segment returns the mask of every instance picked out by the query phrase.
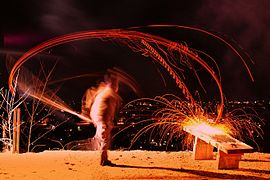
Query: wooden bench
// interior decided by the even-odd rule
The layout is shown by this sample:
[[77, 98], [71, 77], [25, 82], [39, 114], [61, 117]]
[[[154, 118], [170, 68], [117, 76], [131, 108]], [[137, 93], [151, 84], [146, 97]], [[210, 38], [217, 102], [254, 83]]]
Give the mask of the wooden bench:
[[241, 156], [245, 153], [249, 153], [253, 152], [253, 148], [250, 146], [228, 135], [224, 134], [208, 134], [204, 132], [197, 129], [192, 128], [192, 126], [188, 126], [183, 128], [183, 130], [195, 136], [195, 140], [193, 148], [193, 153], [195, 161], [196, 160], [207, 160], [214, 159], [213, 149], [216, 147], [218, 151], [217, 159], [218, 165], [218, 169], [238, 169], [239, 167], [239, 161], [241, 160]]

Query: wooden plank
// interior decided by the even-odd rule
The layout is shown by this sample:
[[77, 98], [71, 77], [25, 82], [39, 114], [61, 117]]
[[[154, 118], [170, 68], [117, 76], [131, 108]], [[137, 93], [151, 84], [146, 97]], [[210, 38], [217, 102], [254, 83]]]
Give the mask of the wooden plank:
[[241, 159], [242, 154], [227, 154], [223, 152], [220, 150], [219, 150], [217, 158], [218, 165], [218, 169], [238, 169], [239, 167], [239, 162]]
[[193, 156], [195, 160], [212, 160], [213, 158], [213, 148], [215, 148], [211, 145], [205, 142], [197, 137], [195, 137], [195, 140], [193, 150]]
[[213, 143], [210, 144], [214, 144], [215, 141], [215, 147], [216, 147], [224, 152], [228, 154], [234, 154], [249, 153], [253, 152], [253, 148], [250, 146], [228, 135], [214, 135], [210, 138], [212, 138]]
[[202, 131], [197, 130], [199, 129], [193, 130], [195, 129], [191, 127], [193, 126], [187, 126], [183, 128], [183, 130], [199, 138], [209, 144], [210, 144], [220, 150], [227, 154], [235, 154], [248, 153], [253, 152], [253, 148], [250, 146], [228, 135], [224, 134], [212, 135], [214, 134], [208, 134]]

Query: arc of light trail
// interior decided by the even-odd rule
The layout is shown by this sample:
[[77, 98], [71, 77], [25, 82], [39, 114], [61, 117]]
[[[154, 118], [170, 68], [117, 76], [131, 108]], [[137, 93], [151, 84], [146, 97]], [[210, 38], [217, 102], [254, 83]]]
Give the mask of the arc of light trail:
[[[69, 34], [54, 38], [44, 42], [37, 46], [36, 46], [28, 51], [16, 62], [11, 71], [8, 82], [10, 91], [14, 94], [14, 88], [12, 82], [13, 82], [13, 78], [15, 74], [22, 65], [29, 59], [37, 54], [50, 48], [64, 43], [76, 41], [86, 39], [98, 38], [111, 39], [115, 38], [124, 40], [131, 41], [135, 44], [139, 44], [143, 40], [149, 43], [153, 42], [162, 45], [166, 47], [170, 47], [174, 42], [161, 37], [148, 34], [135, 31], [130, 31], [118, 29], [114, 29], [110, 30], [88, 31], [82, 32], [78, 32]], [[184, 54], [197, 62], [207, 69], [210, 74], [214, 78], [216, 82], [219, 82], [215, 75], [214, 71], [208, 66], [206, 62], [199, 58], [191, 51], [185, 46], [177, 43], [179, 45], [177, 49], [175, 46], [171, 47], [171, 48]], [[221, 97], [221, 102], [219, 112], [219, 114], [222, 114], [224, 105], [223, 94], [220, 83], [217, 84], [219, 88]], [[216, 120], [220, 119], [220, 115]], [[181, 80], [178, 78], [180, 82]]]
[[[154, 55], [159, 61], [163, 66], [170, 74], [176, 82], [176, 83], [180, 89], [181, 89], [183, 94], [185, 95], [186, 99], [191, 101], [192, 105], [195, 105], [196, 102], [194, 100], [191, 94], [186, 86], [181, 79], [177, 75], [173, 70], [166, 62], [156, 50], [149, 44], [143, 40], [141, 42], [149, 49], [150, 53]], [[218, 86], [221, 98], [221, 104], [224, 104], [223, 93], [222, 87], [220, 82], [214, 71], [202, 60], [201, 64], [204, 65], [202, 66], [208, 70], [208, 71], [212, 76], [216, 82]], [[217, 114], [218, 114], [217, 119], [220, 119], [222, 115], [223, 110], [223, 106], [219, 106], [221, 107], [218, 107]]]
[[78, 117], [86, 121], [87, 122], [92, 122], [92, 120], [87, 117], [72, 110], [60, 104], [53, 101], [49, 98], [43, 96], [41, 97], [37, 96], [39, 95], [31, 94], [32, 93], [28, 94], [35, 98], [47, 104], [49, 104], [54, 107], [58, 109], [62, 110]]
[[[250, 77], [253, 82], [254, 82], [254, 78], [250, 70], [250, 69], [247, 64], [243, 57], [242, 57], [238, 51], [238, 50], [234, 49], [236, 48], [234, 47], [224, 39], [221, 37], [215, 34], [200, 28], [192, 27], [188, 26], [172, 25], [149, 25], [145, 27], [174, 27], [179, 28], [192, 30], [200, 32], [211, 36], [219, 40], [225, 44], [240, 58], [246, 69], [247, 70]], [[251, 62], [254, 64], [253, 60], [251, 59], [249, 55], [245, 53]], [[142, 28], [140, 27], [132, 27], [129, 29], [138, 28]]]
[[[158, 60], [159, 60], [160, 64], [162, 64], [164, 67], [170, 74], [176, 82], [176, 83], [178, 86], [182, 91], [182, 92], [187, 99], [188, 100], [190, 100], [192, 104], [195, 104], [195, 101], [192, 96], [188, 89], [180, 78], [166, 62], [156, 50], [149, 44], [143, 40], [142, 39], [142, 44], [144, 44], [151, 54]], [[178, 81], [179, 78], [182, 81]]]

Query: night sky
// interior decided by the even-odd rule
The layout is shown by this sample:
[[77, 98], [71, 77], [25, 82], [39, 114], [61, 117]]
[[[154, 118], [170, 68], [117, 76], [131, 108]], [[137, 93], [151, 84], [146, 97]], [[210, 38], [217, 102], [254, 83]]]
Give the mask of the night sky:
[[[249, 1], [245, 0], [224, 0], [216, 1], [212, 0], [184, 1], [177, 0], [173, 1], [147, 1], [143, 0], [129, 1], [83, 1], [73, 0], [21, 1], [12, 1], [5, 1], [5, 6], [2, 6], [1, 35], [2, 33], [1, 55], [8, 53], [17, 58], [24, 52], [41, 42], [55, 36], [78, 31], [117, 28], [125, 28], [133, 26], [142, 26], [154, 24], [171, 24], [198, 27], [217, 33], [238, 44], [244, 51], [250, 55], [255, 64], [248, 61], [256, 82], [252, 82], [240, 61], [233, 53], [228, 51], [224, 45], [217, 41], [200, 33], [186, 31], [167, 28], [161, 29], [157, 31], [146, 28], [145, 32], [153, 33], [165, 37], [186, 42], [188, 46], [208, 53], [215, 58], [220, 68], [225, 95], [229, 99], [238, 99], [245, 100], [264, 99], [270, 97], [270, 75], [269, 71], [270, 65], [270, 22], [270, 0]], [[54, 55], [61, 57], [55, 73], [59, 76], [62, 74], [71, 75], [88, 72], [94, 70], [101, 70], [109, 67], [118, 66], [135, 77], [142, 87], [146, 95], [157, 95], [168, 90], [163, 84], [154, 64], [150, 61], [146, 61], [139, 55], [117, 45], [87, 41], [65, 46], [54, 49]], [[95, 80], [89, 80], [89, 84], [82, 80], [78, 82], [70, 82], [65, 88], [78, 87], [77, 96], [81, 96], [82, 92]], [[169, 91], [175, 92], [175, 88], [168, 81]], [[189, 86], [196, 89], [192, 91], [199, 90], [194, 84]], [[1, 78], [6, 78], [5, 73], [1, 73]], [[3, 69], [3, 62], [0, 67]]]

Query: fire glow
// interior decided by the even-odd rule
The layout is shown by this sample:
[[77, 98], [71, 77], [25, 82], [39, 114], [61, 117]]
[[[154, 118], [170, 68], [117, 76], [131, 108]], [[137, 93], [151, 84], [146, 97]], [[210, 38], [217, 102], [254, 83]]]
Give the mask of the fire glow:
[[216, 125], [212, 125], [205, 123], [194, 123], [194, 125], [186, 126], [184, 126], [184, 128], [188, 128], [193, 130], [195, 132], [201, 132], [208, 135], [224, 135], [229, 134], [228, 130], [224, 126]]

